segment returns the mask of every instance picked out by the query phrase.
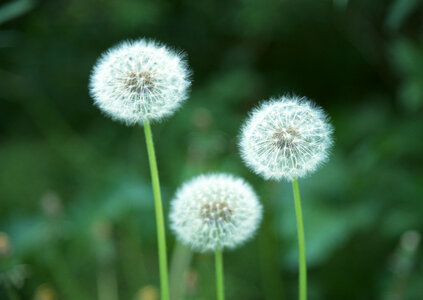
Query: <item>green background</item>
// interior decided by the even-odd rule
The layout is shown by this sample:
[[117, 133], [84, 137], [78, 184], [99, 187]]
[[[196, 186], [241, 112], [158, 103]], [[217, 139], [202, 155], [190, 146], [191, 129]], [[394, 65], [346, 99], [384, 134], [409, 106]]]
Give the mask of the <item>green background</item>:
[[[297, 250], [294, 205], [290, 183], [266, 182], [248, 170], [240, 159], [237, 145], [240, 127], [251, 109], [270, 97], [287, 94], [303, 95], [312, 99], [327, 111], [335, 128], [335, 144], [330, 160], [314, 174], [301, 180], [309, 273], [309, 300], [390, 299], [423, 299], [423, 255], [419, 240], [423, 225], [423, 2], [418, 0], [306, 0], [166, 1], [162, 0], [44, 1], [17, 0], [2, 2], [0, 8], [0, 232], [0, 299], [7, 299], [7, 286], [22, 299], [99, 299], [99, 289], [107, 295], [99, 300], [114, 300], [112, 283], [116, 282], [119, 299], [154, 299], [158, 280], [154, 210], [143, 130], [140, 126], [127, 127], [106, 117], [92, 104], [87, 87], [92, 66], [103, 51], [124, 39], [153, 38], [186, 53], [194, 77], [190, 98], [176, 114], [153, 127], [166, 216], [174, 191], [187, 179], [205, 172], [229, 172], [243, 177], [254, 186], [264, 206], [264, 220], [255, 238], [236, 250], [224, 252], [227, 299], [297, 299]], [[213, 255], [194, 254], [186, 277], [176, 276], [185, 289], [185, 299], [215, 299]], [[174, 249], [179, 249], [176, 261], [181, 263], [189, 259], [189, 252], [178, 247], [168, 227], [168, 255], [172, 265]]]

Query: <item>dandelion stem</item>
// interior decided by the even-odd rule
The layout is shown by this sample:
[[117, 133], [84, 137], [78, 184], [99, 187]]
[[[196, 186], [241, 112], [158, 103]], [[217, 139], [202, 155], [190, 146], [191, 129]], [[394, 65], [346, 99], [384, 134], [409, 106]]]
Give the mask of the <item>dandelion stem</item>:
[[144, 127], [145, 135], [151, 173], [153, 192], [154, 196], [156, 217], [157, 235], [158, 241], [159, 263], [160, 274], [161, 296], [161, 300], [169, 300], [169, 289], [168, 276], [167, 259], [166, 246], [165, 229], [163, 211], [160, 189], [159, 177], [156, 160], [154, 147], [152, 134], [150, 125], [148, 121], [144, 121]]
[[292, 183], [295, 203], [295, 207], [297, 223], [298, 244], [299, 250], [299, 300], [307, 300], [307, 274], [306, 261], [305, 242], [304, 229], [301, 202], [300, 192], [297, 178], [294, 178]]
[[216, 282], [216, 288], [217, 300], [224, 300], [224, 284], [223, 263], [223, 259], [222, 252], [220, 248], [221, 247], [217, 247], [215, 253], [215, 262]]

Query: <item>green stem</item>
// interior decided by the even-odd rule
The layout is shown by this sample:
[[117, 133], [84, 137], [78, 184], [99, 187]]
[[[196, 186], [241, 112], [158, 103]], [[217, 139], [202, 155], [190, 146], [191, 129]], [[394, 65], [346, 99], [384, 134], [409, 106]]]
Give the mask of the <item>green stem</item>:
[[220, 247], [217, 247], [215, 253], [215, 262], [216, 282], [216, 288], [217, 300], [224, 300], [224, 284], [223, 263], [223, 256]]
[[86, 291], [81, 287], [82, 283], [78, 279], [71, 271], [69, 266], [69, 262], [67, 259], [59, 249], [59, 245], [57, 243], [53, 243], [48, 252], [44, 253], [49, 259], [49, 263], [48, 266], [53, 277], [58, 287], [63, 293], [65, 299], [72, 299], [85, 300], [90, 299], [86, 293]]
[[298, 244], [299, 250], [299, 300], [307, 300], [307, 274], [306, 261], [305, 242], [304, 229], [301, 202], [300, 192], [297, 178], [294, 178], [292, 183], [295, 203], [295, 207], [297, 223]]
[[111, 265], [105, 265], [100, 268], [97, 279], [98, 291], [98, 300], [118, 300], [118, 286], [117, 282], [116, 275]]
[[176, 243], [173, 252], [170, 269], [170, 294], [172, 300], [181, 300], [185, 299], [186, 276], [191, 260], [192, 256], [192, 252], [190, 248], [180, 243]]
[[10, 300], [18, 300], [21, 298], [18, 295], [18, 294], [15, 290], [10, 283], [6, 282], [5, 286], [6, 286], [7, 293], [9, 297]]
[[168, 272], [167, 261], [166, 246], [165, 229], [163, 211], [160, 189], [159, 177], [156, 160], [154, 147], [152, 134], [150, 125], [148, 121], [144, 121], [144, 127], [145, 135], [151, 173], [153, 192], [154, 196], [156, 217], [157, 233], [158, 242], [159, 262], [160, 275], [161, 295], [161, 300], [169, 300], [169, 293]]

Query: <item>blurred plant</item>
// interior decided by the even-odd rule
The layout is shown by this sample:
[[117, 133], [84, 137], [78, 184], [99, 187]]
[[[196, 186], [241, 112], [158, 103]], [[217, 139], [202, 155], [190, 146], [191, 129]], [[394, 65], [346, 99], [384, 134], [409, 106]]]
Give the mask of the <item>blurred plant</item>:
[[[36, 1], [32, 0], [17, 0], [5, 3], [0, 6], [0, 26], [7, 22], [22, 16], [30, 11], [35, 7]], [[10, 47], [15, 45], [17, 41], [18, 31], [14, 30], [9, 30], [0, 30], [0, 49], [4, 47]]]
[[180, 243], [177, 243], [173, 251], [170, 268], [170, 291], [171, 299], [176, 300], [184, 300], [184, 293], [186, 289], [188, 273], [188, 269], [191, 261], [192, 255], [190, 248]]
[[154, 286], [148, 285], [150, 286], [145, 286], [141, 288], [138, 292], [135, 300], [158, 300], [159, 298], [159, 293], [158, 289]]
[[348, 4], [348, 0], [333, 0], [334, 5], [341, 8], [345, 8]]
[[[46, 191], [41, 197], [40, 202], [44, 217], [36, 227], [36, 231], [28, 233], [33, 235], [32, 240], [33, 245], [28, 245], [28, 250], [37, 252], [41, 250], [42, 254], [39, 259], [44, 260], [47, 270], [50, 272], [55, 284], [60, 287], [60, 292], [67, 298], [90, 299], [86, 290], [82, 288], [82, 284], [74, 275], [71, 269], [67, 265], [67, 259], [66, 255], [62, 249], [62, 245], [64, 244], [70, 233], [70, 229], [66, 224], [62, 208], [62, 198], [54, 191]], [[44, 289], [42, 288], [40, 296], [53, 297], [49, 288]]]
[[257, 229], [262, 217], [262, 208], [254, 191], [249, 185], [241, 179], [227, 174], [212, 174], [199, 176], [185, 183], [177, 192], [175, 197], [172, 201], [170, 217], [171, 226], [177, 237], [183, 244], [191, 246], [194, 251], [205, 252], [215, 251], [216, 290], [217, 299], [224, 300], [224, 287], [222, 250], [235, 248], [252, 237]]
[[327, 117], [323, 111], [304, 98], [291, 97], [282, 97], [282, 98], [264, 103], [252, 113], [242, 129], [242, 134], [240, 144], [242, 157], [247, 165], [255, 172], [267, 179], [284, 179], [292, 181], [297, 222], [299, 257], [299, 300], [307, 299], [307, 274], [304, 229], [299, 187], [297, 178], [305, 176], [314, 171], [327, 159], [329, 150], [332, 144], [332, 127], [328, 122]]
[[414, 230], [410, 230], [403, 233], [400, 238], [400, 242], [392, 258], [391, 267], [393, 274], [392, 284], [392, 288], [386, 298], [388, 300], [401, 300], [408, 299], [406, 294], [407, 288], [407, 284], [412, 271], [415, 264], [417, 251], [420, 243], [421, 237], [420, 233]]
[[385, 22], [385, 26], [391, 31], [397, 31], [410, 14], [411, 15], [418, 7], [420, 3], [421, 5], [421, 0], [396, 0], [391, 2], [388, 11]]
[[35, 5], [36, 2], [33, 0], [15, 0], [0, 6], [0, 25], [3, 23], [18, 17], [26, 13], [32, 9]]
[[94, 221], [91, 228], [93, 237], [98, 266], [97, 276], [98, 298], [100, 300], [118, 300], [118, 285], [114, 266], [115, 254], [116, 256], [112, 235], [113, 228], [111, 223], [106, 220], [99, 219]]
[[6, 233], [0, 231], [0, 286], [5, 287], [7, 293], [10, 299], [11, 300], [16, 300], [20, 299], [18, 291], [23, 287], [25, 279], [29, 277], [29, 272], [27, 266], [20, 263], [19, 262], [14, 255], [9, 237]]
[[392, 43], [389, 49], [392, 65], [400, 80], [397, 95], [400, 105], [406, 110], [410, 112], [417, 112], [423, 108], [423, 49], [422, 45], [414, 43], [406, 38], [399, 38]]
[[50, 191], [44, 194], [41, 198], [41, 206], [44, 213], [48, 218], [54, 219], [60, 217], [62, 212], [62, 202], [58, 194], [54, 192]]
[[7, 257], [10, 255], [11, 249], [10, 241], [9, 237], [6, 233], [2, 232], [0, 232], [0, 258]]
[[42, 284], [35, 289], [34, 300], [57, 300], [58, 298], [56, 292], [53, 287], [48, 284]]

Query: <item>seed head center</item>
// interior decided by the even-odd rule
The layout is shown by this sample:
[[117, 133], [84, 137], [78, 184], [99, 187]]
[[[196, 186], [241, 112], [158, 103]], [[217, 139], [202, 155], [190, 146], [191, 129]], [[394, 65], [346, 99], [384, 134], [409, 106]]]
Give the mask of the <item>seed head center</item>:
[[207, 222], [214, 222], [212, 223], [221, 222], [229, 222], [232, 214], [232, 210], [231, 210], [226, 202], [220, 201], [215, 201], [210, 203], [206, 203], [201, 206], [201, 217]]
[[278, 149], [291, 148], [294, 144], [296, 139], [300, 137], [300, 132], [299, 134], [298, 130], [291, 126], [286, 126], [288, 127], [284, 127], [278, 128], [272, 137], [273, 143]]
[[156, 81], [152, 74], [148, 72], [130, 72], [127, 77], [125, 81], [125, 85], [128, 90], [133, 93], [141, 94], [145, 93], [149, 90], [151, 92], [154, 88]]

